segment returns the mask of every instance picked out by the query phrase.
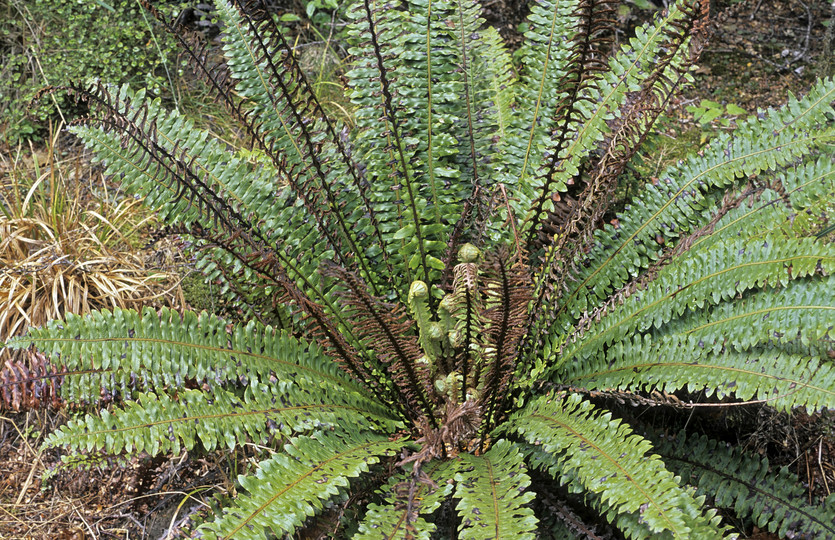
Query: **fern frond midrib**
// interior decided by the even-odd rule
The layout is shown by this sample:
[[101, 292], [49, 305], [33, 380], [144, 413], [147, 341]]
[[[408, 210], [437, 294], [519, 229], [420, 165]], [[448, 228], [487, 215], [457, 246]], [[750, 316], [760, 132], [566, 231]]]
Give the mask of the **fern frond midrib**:
[[433, 94], [432, 65], [432, 37], [431, 32], [432, 26], [431, 22], [432, 14], [432, 0], [428, 0], [427, 7], [426, 43], [427, 67], [426, 86], [427, 84], [427, 171], [435, 215], [435, 220], [436, 224], [440, 224], [442, 219], [436, 184], [434, 160], [433, 119]]
[[533, 150], [536, 129], [546, 83], [548, 66], [551, 60], [552, 49], [555, 47], [553, 42], [559, 14], [558, 9], [554, 8], [552, 17], [544, 63], [542, 70], [542, 74], [538, 85], [537, 96], [528, 137], [528, 140], [519, 177], [520, 184], [524, 182], [529, 164], [530, 156]]
[[[181, 158], [186, 156], [186, 150], [182, 149], [180, 159], [173, 153], [179, 148], [175, 145], [171, 152], [157, 143], [154, 137], [160, 133], [156, 129], [147, 136], [147, 142], [135, 134], [138, 130], [142, 134], [141, 128], [134, 125], [132, 120], [118, 110], [100, 101], [101, 105], [110, 108], [110, 112], [128, 123], [127, 127], [119, 129], [139, 146], [146, 155], [166, 171], [171, 177], [171, 183], [177, 183], [178, 187], [173, 198], [175, 202], [180, 201], [187, 191], [191, 194], [189, 201], [192, 205], [193, 196], [199, 198], [198, 211], [206, 211], [206, 217], [210, 219], [216, 224], [220, 221], [227, 230], [241, 231], [241, 236], [249, 236], [249, 232], [254, 232], [259, 239], [266, 242], [257, 229], [234, 208], [225, 201], [203, 180], [196, 174], [191, 169]], [[104, 118], [97, 121], [103, 125], [111, 124], [111, 128], [119, 128], [118, 122]], [[182, 179], [176, 170], [167, 164], [168, 161], [176, 165], [183, 175]], [[147, 166], [139, 169], [143, 172], [147, 172]], [[194, 183], [197, 189], [185, 181]], [[161, 155], [164, 159], [158, 158], [157, 154]], [[237, 227], [231, 221], [237, 221]]]
[[492, 462], [489, 458], [484, 460], [487, 470], [487, 478], [491, 491], [491, 500], [493, 504], [493, 510], [494, 514], [497, 518], [494, 527], [494, 533], [493, 538], [500, 539], [500, 523], [498, 519], [499, 513], [499, 495], [496, 490], [496, 482]]
[[467, 42], [466, 31], [463, 12], [462, 0], [457, 0], [456, 4], [457, 8], [460, 31], [463, 85], [466, 109], [467, 127], [467, 131], [473, 170], [473, 192], [478, 189], [479, 185], [478, 167], [477, 156], [475, 147], [474, 132], [472, 114], [472, 99], [470, 93], [470, 86], [467, 55]]

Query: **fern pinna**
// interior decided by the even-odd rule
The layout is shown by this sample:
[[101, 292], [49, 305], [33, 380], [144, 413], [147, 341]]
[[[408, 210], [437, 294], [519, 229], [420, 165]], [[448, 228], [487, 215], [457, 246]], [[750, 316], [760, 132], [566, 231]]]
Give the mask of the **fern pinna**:
[[[269, 449], [254, 474], [238, 478], [242, 491], [220, 514], [198, 527], [205, 538], [254, 538], [303, 534], [328, 507], [333, 538], [723, 537], [755, 524], [786, 537], [835, 537], [833, 501], [809, 501], [788, 469], [775, 473], [764, 459], [701, 433], [676, 432], [699, 404], [757, 402], [779, 410], [835, 408], [835, 372], [832, 357], [834, 247], [814, 237], [801, 237], [792, 223], [798, 214], [821, 215], [834, 194], [835, 82], [826, 79], [779, 110], [762, 110], [651, 179], [637, 177], [631, 163], [641, 155], [654, 123], [684, 83], [707, 36], [707, 1], [676, 1], [614, 52], [610, 24], [615, 1], [531, 1], [524, 45], [511, 56], [494, 29], [485, 28], [474, 0], [359, 1], [351, 7], [349, 91], [356, 128], [329, 120], [272, 13], [258, 2], [217, 2], [226, 61], [210, 65], [203, 46], [176, 27], [186, 53], [264, 159], [253, 161], [141, 92], [97, 83], [63, 88], [91, 111], [71, 128], [117, 178], [195, 244], [205, 278], [218, 282], [252, 322], [233, 325], [207, 313], [104, 311], [55, 323], [5, 344], [16, 348], [34, 345], [62, 369], [64, 398], [89, 403], [105, 389], [118, 398], [112, 408], [73, 420], [49, 437], [48, 444], [87, 452], [156, 454], [200, 447], [203, 451], [255, 441]], [[617, 187], [628, 175], [643, 186], [615, 220], [605, 219]], [[665, 426], [623, 410], [608, 396], [669, 409]]]

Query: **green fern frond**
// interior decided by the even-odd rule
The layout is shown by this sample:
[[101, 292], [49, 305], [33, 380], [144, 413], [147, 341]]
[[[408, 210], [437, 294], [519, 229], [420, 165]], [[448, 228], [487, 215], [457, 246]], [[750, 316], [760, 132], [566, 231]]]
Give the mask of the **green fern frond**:
[[657, 456], [648, 454], [652, 447], [648, 441], [636, 435], [624, 424], [611, 418], [611, 413], [600, 413], [590, 404], [581, 400], [580, 395], [556, 395], [537, 398], [511, 417], [510, 423], [498, 429], [499, 433], [519, 433], [527, 442], [541, 447], [556, 458], [554, 464], [560, 471], [570, 471], [586, 491], [598, 494], [617, 513], [638, 513], [653, 533], [669, 531], [676, 537], [686, 537], [691, 530], [687, 522], [701, 517], [701, 505], [683, 489]]
[[810, 160], [799, 166], [793, 166], [786, 171], [776, 176], [770, 183], [775, 189], [764, 188], [761, 194], [753, 193], [754, 197], [749, 201], [730, 211], [716, 224], [711, 233], [695, 240], [692, 244], [693, 249], [704, 243], [715, 242], [722, 238], [733, 236], [754, 238], [778, 233], [793, 236], [798, 233], [792, 226], [795, 216], [802, 212], [818, 213], [822, 211], [830, 195], [835, 189], [835, 163], [828, 156]]
[[247, 493], [236, 498], [233, 506], [228, 508], [216, 521], [200, 527], [204, 537], [212, 539], [261, 540], [269, 530], [279, 536], [291, 533], [309, 517], [321, 511], [324, 503], [349, 486], [349, 479], [361, 475], [384, 456], [389, 456], [404, 446], [404, 441], [390, 441], [386, 438], [368, 433], [346, 434], [319, 432], [314, 435], [296, 438], [285, 444], [283, 453], [278, 453], [259, 464], [256, 476], [240, 476], [239, 481]]
[[698, 213], [709, 200], [706, 195], [711, 189], [728, 187], [740, 177], [758, 174], [762, 171], [785, 166], [835, 137], [835, 130], [827, 126], [829, 118], [835, 115], [830, 103], [835, 97], [835, 80], [820, 81], [810, 94], [800, 100], [793, 100], [787, 109], [772, 110], [764, 118], [751, 117], [733, 134], [722, 134], [713, 141], [701, 156], [693, 156], [684, 164], [673, 166], [661, 174], [658, 185], [648, 185], [618, 218], [618, 226], [609, 225], [595, 234], [595, 241], [582, 266], [578, 267], [577, 279], [565, 296], [554, 329], [563, 329], [584, 312], [597, 307], [601, 301], [659, 258], [662, 248], [655, 238], [662, 238], [666, 244], [694, 229], [700, 218], [705, 225], [708, 217], [699, 218]]
[[384, 238], [389, 245], [379, 247], [387, 251], [390, 245], [400, 258], [395, 274], [402, 273], [408, 282], [419, 279], [432, 284], [443, 266], [441, 259], [445, 243], [438, 238], [443, 228], [440, 224], [428, 222], [423, 217], [430, 219], [427, 202], [432, 199], [420, 196], [421, 180], [426, 176], [420, 159], [416, 159], [417, 133], [411, 133], [412, 122], [399, 111], [400, 100], [410, 98], [405, 90], [401, 93], [392, 78], [398, 69], [409, 69], [399, 61], [404, 50], [393, 45], [402, 41], [401, 35], [404, 29], [411, 29], [416, 39], [425, 44], [426, 37], [425, 30], [421, 33], [399, 8], [399, 3], [381, 5], [373, 0], [369, 0], [354, 6], [349, 14], [357, 23], [352, 30], [355, 49], [360, 61], [349, 74], [352, 100], [357, 108], [356, 122], [359, 128], [368, 135], [358, 140], [374, 141], [373, 146], [357, 148], [367, 164], [367, 172], [373, 191], [372, 200], [378, 209]]
[[782, 348], [789, 346], [803, 347], [809, 355], [823, 357], [832, 346], [832, 332], [835, 327], [835, 309], [829, 296], [835, 285], [835, 278], [829, 276], [821, 279], [792, 282], [788, 287], [749, 294], [737, 301], [722, 303], [709, 310], [701, 310], [677, 320], [664, 329], [664, 334], [683, 334], [691, 337], [715, 353], [719, 353], [725, 348], [732, 347], [737, 350], [746, 350], [758, 345], [769, 345]]
[[381, 538], [392, 540], [401, 540], [414, 539], [429, 540], [437, 529], [436, 525], [422, 517], [433, 513], [453, 492], [454, 485], [445, 481], [453, 476], [458, 464], [454, 462], [436, 460], [421, 466], [419, 478], [415, 476], [414, 471], [401, 473], [392, 477], [378, 492], [383, 498], [382, 504], [371, 503], [363, 521], [359, 525], [359, 532], [353, 536], [353, 540], [375, 540]]
[[350, 397], [339, 392], [306, 391], [287, 385], [252, 385], [240, 396], [222, 389], [210, 394], [194, 390], [181, 390], [175, 398], [162, 394], [140, 394], [137, 400], [114, 412], [102, 411], [101, 417], [91, 416], [70, 422], [49, 437], [47, 444], [89, 450], [101, 450], [110, 453], [146, 451], [153, 456], [163, 452], [178, 453], [182, 447], [191, 450], [198, 441], [208, 450], [223, 446], [231, 449], [250, 440], [263, 443], [273, 434], [286, 436], [311, 431], [326, 426], [356, 426], [357, 430], [374, 429], [377, 420], [394, 427], [397, 422], [364, 409]]
[[455, 495], [459, 500], [457, 509], [462, 521], [458, 531], [461, 539], [495, 539], [508, 538], [533, 539], [537, 521], [530, 508], [524, 506], [533, 499], [534, 493], [525, 490], [531, 484], [523, 462], [523, 456], [512, 443], [502, 440], [493, 444], [488, 452], [481, 456], [463, 454], [459, 457], [463, 461], [461, 471], [454, 476], [457, 483]]
[[555, 150], [555, 155], [549, 156], [553, 163], [559, 162], [559, 167], [552, 167], [543, 179], [527, 179], [524, 167], [519, 182], [527, 182], [536, 190], [539, 204], [534, 206], [534, 201], [523, 201], [527, 212], [525, 229], [537, 225], [542, 211], [553, 210], [552, 201], [547, 199], [551, 193], [565, 191], [567, 180], [579, 175], [581, 163], [610, 130], [606, 123], [621, 115], [620, 107], [629, 92], [639, 91], [644, 72], [652, 72], [652, 65], [657, 62], [660, 52], [671, 38], [668, 33], [674, 26], [692, 15], [682, 7], [685, 3], [676, 3], [663, 16], [637, 29], [635, 37], [609, 60], [608, 69], [604, 71], [588, 85], [581, 87], [571, 106], [577, 108], [578, 115], [570, 121], [572, 125], [570, 142]]
[[[486, 84], [480, 91], [483, 95], [482, 101], [493, 105], [488, 108], [494, 119], [492, 123], [496, 129], [495, 133], [500, 138], [497, 144], [503, 144], [511, 135], [510, 130], [513, 122], [514, 104], [514, 99], [517, 94], [517, 84], [511, 57], [506, 50], [499, 34], [495, 28], [490, 27], [481, 31], [481, 35], [484, 45], [484, 52], [476, 58], [485, 64], [485, 73], [476, 80], [474, 84]], [[479, 91], [477, 87], [477, 97]]]
[[508, 186], [518, 181], [513, 176], [520, 175], [516, 192], [525, 199], [519, 202], [523, 212], [527, 210], [529, 202], [536, 198], [536, 186], [529, 186], [524, 177], [536, 175], [535, 165], [549, 142], [549, 136], [552, 131], [558, 105], [563, 97], [558, 83], [569, 68], [572, 50], [562, 44], [574, 42], [574, 29], [578, 24], [578, 1], [558, 2], [546, 0], [532, 3], [528, 17], [529, 25], [525, 42], [517, 54], [523, 67], [519, 83], [519, 99], [533, 105], [519, 109], [520, 118], [507, 144], [508, 160], [508, 175], [499, 175]]
[[702, 348], [696, 339], [663, 339], [656, 343], [638, 338], [632, 341], [619, 344], [609, 357], [605, 366], [595, 363], [593, 367], [579, 369], [565, 377], [567, 383], [587, 388], [616, 388], [640, 391], [654, 389], [671, 393], [680, 389], [696, 392], [705, 391], [707, 396], [714, 394], [719, 398], [731, 395], [743, 401], [756, 399], [780, 410], [789, 410], [794, 407], [803, 406], [810, 412], [833, 407], [835, 403], [835, 373], [832, 364], [813, 357], [783, 352], [778, 349], [758, 348], [742, 352], [728, 350], [716, 355]]
[[[246, 11], [243, 7], [220, 2], [217, 11], [226, 28], [224, 48], [232, 77], [238, 79], [237, 90], [251, 106], [251, 114], [259, 119], [258, 130], [263, 133], [274, 162], [315, 221], [319, 232], [338, 260], [346, 266], [358, 265], [366, 280], [375, 288], [378, 280], [365, 258], [349, 257], [349, 253], [363, 253], [347, 215], [355, 205], [341, 205], [336, 196], [336, 184], [350, 173], [355, 185], [360, 183], [344, 149], [338, 153], [322, 139], [321, 132], [329, 128], [331, 138], [339, 142], [331, 125], [326, 121], [313, 92], [297, 67], [288, 45], [268, 14], [260, 14], [261, 21], [256, 20], [257, 14]], [[369, 206], [363, 211], [373, 216]]]
[[773, 474], [767, 458], [760, 456], [748, 455], [735, 448], [704, 436], [686, 436], [683, 432], [673, 437], [665, 437], [655, 433], [652, 438], [660, 454], [664, 456], [671, 469], [682, 477], [682, 481], [696, 486], [700, 494], [714, 497], [714, 504], [719, 507], [732, 509], [739, 517], [751, 519], [759, 528], [773, 532], [781, 538], [826, 538], [835, 536], [835, 499], [830, 498], [815, 505], [805, 503], [805, 489], [798, 481], [797, 477], [784, 468]]
[[687, 308], [695, 309], [729, 300], [738, 294], [754, 288], [785, 286], [794, 280], [821, 272], [829, 275], [835, 268], [835, 249], [808, 239], [790, 239], [774, 237], [761, 240], [731, 240], [720, 242], [706, 249], [689, 252], [661, 270], [656, 278], [645, 290], [636, 292], [596, 322], [591, 322], [580, 338], [566, 346], [558, 362], [549, 366], [563, 365], [573, 358], [581, 359], [589, 358], [606, 345], [623, 338], [635, 331], [644, 331], [654, 327], [658, 329], [683, 313]]
[[[228, 155], [222, 147], [205, 132], [191, 129], [190, 124], [175, 114], [169, 115], [157, 105], [140, 106], [136, 104], [138, 98], [125, 89], [115, 93], [100, 85], [89, 88], [73, 87], [72, 92], [89, 103], [95, 112], [86, 122], [100, 126], [78, 126], [76, 131], [108, 166], [107, 172], [126, 176], [129, 188], [144, 195], [171, 221], [191, 225], [190, 233], [223, 247], [220, 259], [244, 279], [252, 279], [268, 290], [288, 293], [304, 312], [309, 304], [306, 294], [319, 301], [338, 320], [340, 315], [328, 296], [329, 285], [318, 281], [315, 268], [330, 251], [313, 242], [316, 230], [303, 221], [299, 227], [299, 218], [280, 223], [293, 210], [293, 205], [274, 205], [277, 209], [264, 212], [264, 228], [250, 220], [250, 216], [258, 216], [265, 205], [273, 209], [275, 200], [274, 169], [246, 170], [249, 165]], [[221, 276], [217, 262], [203, 259], [200, 265], [215, 277]], [[228, 168], [231, 173], [249, 173], [231, 180], [224, 171]], [[244, 180], [251, 177], [254, 182], [251, 186]], [[228, 285], [231, 280], [227, 276], [223, 281]], [[231, 157], [233, 167], [226, 166]]]
[[[522, 443], [520, 447], [525, 454], [531, 467], [546, 472], [567, 488], [569, 494], [582, 496], [584, 505], [591, 508], [603, 518], [616, 527], [627, 538], [638, 540], [654, 540], [658, 539], [671, 540], [678, 537], [671, 531], [656, 532], [652, 530], [644, 519], [641, 509], [634, 512], [624, 512], [619, 508], [616, 501], [605, 498], [603, 493], [587, 492], [579, 479], [576, 471], [568, 470], [561, 466], [559, 456], [545, 450], [543, 446]], [[721, 516], [711, 507], [699, 514], [694, 513], [683, 516], [690, 531], [688, 537], [704, 539], [737, 538], [735, 534], [727, 534], [729, 529], [721, 524]], [[591, 533], [588, 527], [581, 523], [571, 522], [576, 516], [565, 516], [561, 518], [571, 530], [571, 534], [583, 539], [590, 538], [594, 539], [600, 537]], [[705, 497], [696, 493], [694, 489], [683, 486], [684, 491], [689, 493], [698, 504], [704, 504]]]
[[[652, 129], [658, 117], [666, 108], [669, 101], [689, 79], [688, 69], [692, 66], [700, 45], [694, 45], [704, 37], [700, 27], [704, 25], [706, 15], [701, 12], [697, 3], [681, 3], [686, 17], [673, 23], [674, 29], [668, 31], [668, 40], [662, 49], [663, 53], [652, 64], [652, 71], [645, 75], [641, 90], [630, 93], [620, 117], [606, 123], [611, 131], [596, 151], [603, 157], [584, 167], [581, 177], [575, 177], [566, 197], [571, 202], [574, 195], [577, 201], [569, 205], [567, 215], [559, 215], [549, 211], [544, 218], [537, 216], [528, 231], [528, 250], [538, 254], [540, 244], [547, 249], [535, 287], [538, 292], [533, 312], [543, 319], [542, 324], [552, 321], [567, 281], [572, 280], [576, 271], [573, 264], [580, 252], [586, 248], [614, 196], [618, 181]], [[553, 194], [545, 190], [536, 203], [540, 209]], [[558, 173], [561, 167], [557, 160], [551, 160], [549, 174]]]
[[212, 314], [186, 312], [182, 315], [166, 308], [156, 311], [146, 307], [141, 313], [120, 309], [95, 312], [86, 317], [69, 314], [64, 321], [52, 321], [44, 328], [31, 330], [26, 336], [10, 340], [8, 347], [21, 348], [33, 344], [59, 364], [66, 373], [63, 389], [65, 398], [80, 402], [84, 396], [98, 396], [100, 387], [129, 396], [132, 390], [145, 388], [173, 391], [184, 386], [185, 381], [196, 381], [213, 389], [224, 384], [244, 384], [267, 383], [272, 379], [292, 380], [301, 385], [339, 387], [356, 394], [364, 388], [349, 378], [318, 347], [254, 322], [232, 326]]

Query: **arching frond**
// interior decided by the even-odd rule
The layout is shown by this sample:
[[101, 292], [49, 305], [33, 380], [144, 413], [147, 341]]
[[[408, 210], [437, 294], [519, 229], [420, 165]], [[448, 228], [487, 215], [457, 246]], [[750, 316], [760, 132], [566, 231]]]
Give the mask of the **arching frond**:
[[527, 442], [541, 447], [547, 453], [555, 456], [553, 475], [568, 473], [574, 475], [585, 491], [598, 494], [618, 514], [638, 513], [653, 534], [668, 531], [676, 537], [686, 536], [690, 533], [689, 521], [701, 515], [701, 505], [683, 489], [657, 456], [650, 454], [651, 446], [647, 440], [632, 433], [628, 426], [611, 418], [611, 413], [601, 413], [577, 395], [556, 395], [540, 397], [512, 416], [507, 426], [499, 429], [499, 433], [519, 433]]
[[140, 394], [137, 400], [114, 412], [102, 411], [101, 417], [91, 416], [70, 422], [48, 438], [48, 444], [87, 450], [101, 450], [111, 454], [146, 451], [151, 455], [167, 452], [178, 453], [181, 448], [192, 449], [198, 441], [208, 450], [223, 446], [231, 449], [250, 440], [264, 443], [271, 434], [287, 436], [319, 429], [325, 426], [345, 428], [348, 433], [365, 429], [373, 429], [375, 421], [368, 419], [374, 417], [391, 426], [397, 423], [364, 409], [349, 397], [336, 391], [330, 393], [305, 391], [287, 386], [273, 387], [253, 384], [240, 396], [221, 389], [210, 395], [196, 390], [183, 390], [174, 398], [161, 394]]
[[822, 272], [828, 274], [835, 270], [835, 249], [808, 239], [788, 239], [781, 237], [771, 237], [760, 240], [730, 240], [718, 243], [708, 249], [691, 251], [662, 269], [646, 289], [636, 292], [597, 321], [589, 321], [588, 325], [566, 345], [559, 363], [564, 364], [575, 357], [579, 360], [589, 358], [604, 347], [637, 331], [642, 332], [652, 328], [660, 329], [673, 319], [681, 316], [687, 308], [697, 309], [727, 301], [748, 290], [770, 286], [792, 286], [793, 281]]
[[429, 540], [437, 529], [436, 525], [424, 517], [431, 514], [453, 493], [454, 485], [445, 481], [452, 478], [457, 467], [455, 463], [436, 460], [423, 465], [416, 477], [414, 471], [401, 473], [392, 477], [379, 491], [383, 499], [380, 503], [370, 504], [364, 521], [359, 524], [359, 532], [351, 538], [355, 540], [369, 540], [383, 538], [390, 540], [405, 540], [409, 538]]
[[830, 104], [835, 98], [835, 80], [821, 81], [803, 100], [792, 99], [787, 108], [769, 111], [763, 118], [751, 117], [735, 132], [718, 136], [701, 155], [692, 157], [683, 164], [673, 166], [660, 175], [659, 185], [648, 185], [618, 218], [618, 226], [608, 225], [595, 235], [595, 241], [577, 273], [577, 282], [570, 285], [558, 314], [555, 329], [563, 329], [585, 311], [589, 311], [598, 306], [603, 300], [660, 257], [663, 246], [656, 241], [657, 236], [670, 243], [693, 229], [694, 225], [706, 223], [709, 217], [700, 215], [701, 207], [709, 202], [707, 195], [712, 189], [727, 187], [743, 177], [784, 166], [835, 137], [835, 132], [828, 122], [835, 113]]
[[215, 521], [200, 527], [204, 537], [212, 539], [261, 539], [270, 531], [277, 535], [289, 534], [304, 523], [305, 519], [321, 511], [324, 503], [349, 485], [349, 480], [367, 471], [384, 456], [391, 455], [405, 444], [401, 441], [390, 441], [386, 438], [368, 433], [349, 435], [319, 432], [313, 435], [295, 438], [284, 445], [284, 451], [260, 463], [255, 476], [240, 476], [239, 481], [247, 493], [236, 498], [234, 506], [230, 507]]
[[[584, 490], [582, 483], [578, 481], [577, 473], [561, 466], [559, 456], [549, 452], [539, 445], [522, 444], [521, 449], [528, 457], [528, 461], [532, 467], [548, 473], [572, 494], [582, 496], [585, 504], [594, 510], [601, 518], [615, 526], [627, 538], [637, 540], [663, 539], [671, 540], [677, 537], [670, 531], [654, 532], [643, 518], [643, 511], [625, 512], [617, 507], [617, 501], [608, 500], [602, 493], [590, 493]], [[721, 518], [714, 509], [707, 508], [702, 514], [685, 514], [683, 518], [692, 538], [718, 539], [727, 537], [736, 538], [733, 534], [728, 535], [728, 527], [721, 525]], [[558, 509], [559, 517], [576, 537], [595, 539], [600, 538], [591, 527], [578, 520], [576, 516], [569, 515], [570, 509]], [[692, 496], [698, 504], [704, 504], [705, 496], [697, 496], [693, 490], [683, 486], [684, 490]]]
[[462, 520], [458, 536], [463, 539], [495, 539], [508, 538], [533, 539], [537, 521], [530, 508], [524, 506], [533, 499], [534, 493], [525, 490], [531, 484], [523, 462], [523, 456], [512, 443], [502, 440], [497, 442], [482, 456], [462, 455], [462, 469], [454, 476], [457, 483], [455, 495], [460, 501], [456, 507]]
[[363, 385], [346, 376], [316, 345], [297, 340], [281, 332], [254, 322], [232, 326], [212, 314], [186, 312], [182, 315], [168, 309], [156, 311], [146, 307], [142, 313], [127, 310], [101, 311], [86, 317], [68, 315], [65, 321], [53, 321], [46, 328], [32, 330], [25, 336], [10, 341], [9, 346], [24, 347], [34, 344], [58, 364], [65, 379], [63, 390], [65, 398], [76, 401], [88, 396], [98, 396], [101, 388], [111, 392], [121, 392], [126, 399], [134, 389], [151, 389], [174, 392], [188, 381], [204, 384], [213, 389], [225, 384], [267, 383], [276, 378], [294, 381], [296, 385], [332, 387], [336, 386], [353, 393], [363, 392]]
[[737, 516], [749, 518], [760, 528], [776, 533], [781, 538], [801, 537], [824, 538], [835, 535], [835, 498], [831, 497], [814, 505], [805, 503], [805, 490], [795, 475], [782, 468], [774, 475], [767, 459], [761, 456], [748, 455], [730, 446], [704, 436], [687, 436], [682, 432], [673, 437], [664, 437], [653, 433], [653, 440], [660, 454], [664, 456], [671, 469], [681, 476], [682, 481], [696, 486], [700, 494], [713, 496], [716, 507], [733, 509]]

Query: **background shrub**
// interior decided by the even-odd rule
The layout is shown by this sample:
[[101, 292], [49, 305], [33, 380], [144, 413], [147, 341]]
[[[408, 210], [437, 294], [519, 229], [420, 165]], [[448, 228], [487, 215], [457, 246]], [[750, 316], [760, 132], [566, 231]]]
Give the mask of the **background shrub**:
[[[53, 99], [39, 101], [27, 114], [27, 108], [36, 92], [44, 86], [92, 77], [110, 81], [120, 81], [147, 88], [154, 93], [167, 94], [177, 73], [174, 40], [166, 33], [155, 31], [136, 0], [9, 0], [0, 5], [0, 106], [0, 140], [11, 142], [24, 138], [41, 139], [45, 132], [45, 120], [61, 115], [72, 116], [73, 110], [64, 98], [57, 96]], [[181, 3], [173, 1], [162, 4], [161, 9], [174, 15]]]

